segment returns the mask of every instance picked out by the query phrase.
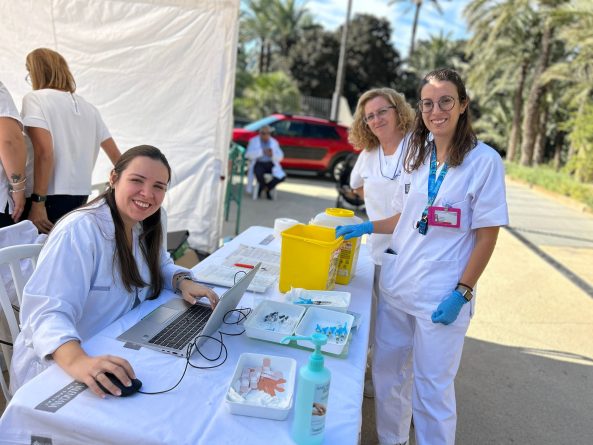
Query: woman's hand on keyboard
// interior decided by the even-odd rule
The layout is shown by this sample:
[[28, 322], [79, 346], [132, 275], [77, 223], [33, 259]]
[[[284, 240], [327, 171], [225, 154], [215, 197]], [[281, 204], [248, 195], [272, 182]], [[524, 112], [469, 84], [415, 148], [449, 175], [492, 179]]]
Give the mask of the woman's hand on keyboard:
[[185, 279], [179, 283], [178, 288], [182, 296], [185, 300], [191, 304], [196, 304], [201, 298], [206, 297], [209, 301], [211, 308], [214, 309], [218, 303], [219, 299], [218, 295], [210, 288], [195, 282], [189, 279]]

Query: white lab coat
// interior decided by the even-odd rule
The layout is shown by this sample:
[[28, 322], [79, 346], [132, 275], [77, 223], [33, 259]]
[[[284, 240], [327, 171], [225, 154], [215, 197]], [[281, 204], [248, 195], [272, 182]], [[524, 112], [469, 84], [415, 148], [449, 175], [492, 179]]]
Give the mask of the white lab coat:
[[[118, 268], [114, 263], [115, 242], [114, 227], [109, 208], [104, 202], [95, 207], [70, 213], [54, 227], [40, 255], [37, 267], [25, 287], [20, 315], [21, 331], [15, 343], [10, 373], [10, 383], [12, 392], [45, 369], [51, 362], [50, 355], [61, 345], [74, 339], [83, 342], [132, 309], [136, 297], [136, 289], [129, 293], [123, 285]], [[161, 251], [161, 267], [165, 288], [172, 289], [172, 279], [174, 274], [185, 269], [175, 265], [163, 247]], [[150, 282], [150, 273], [141, 253], [138, 237], [142, 230], [138, 223], [133, 230], [133, 251], [139, 271], [145, 282]], [[137, 297], [141, 301], [145, 300], [150, 289], [146, 287], [137, 290]]]
[[434, 206], [449, 206], [461, 209], [461, 227], [455, 228], [429, 226], [426, 235], [421, 235], [414, 226], [419, 219], [427, 203], [427, 189], [430, 159], [412, 173], [403, 172], [393, 204], [395, 209], [401, 216], [391, 241], [391, 247], [397, 254], [384, 253], [380, 280], [381, 294], [379, 304], [373, 365], [373, 376], [376, 392], [378, 434], [381, 443], [403, 442], [408, 439], [412, 406], [417, 441], [418, 445], [454, 445], [456, 422], [454, 380], [459, 364], [463, 342], [476, 299], [463, 307], [456, 321], [449, 326], [431, 323], [430, 316], [439, 304], [455, 287], [466, 267], [475, 244], [475, 232], [477, 228], [508, 225], [508, 216], [504, 179], [504, 169], [500, 156], [490, 147], [481, 142], [466, 155], [462, 165], [449, 169], [437, 195]]
[[[257, 135], [250, 139], [248, 145], [245, 156], [249, 161], [248, 173], [246, 189], [246, 193], [251, 193], [253, 189], [254, 178], [254, 167], [256, 162], [259, 157], [263, 156], [263, 150], [260, 137], [261, 136]], [[281, 179], [285, 177], [286, 175], [280, 163], [284, 157], [284, 153], [280, 147], [278, 142], [275, 138], [270, 137], [269, 141], [272, 152], [272, 163], [273, 161], [272, 175], [276, 178]]]
[[[364, 149], [360, 154], [350, 176], [350, 185], [353, 190], [364, 186], [364, 196], [366, 212], [371, 221], [380, 220], [390, 217], [396, 213], [393, 207], [393, 200], [402, 170], [402, 163], [405, 156], [405, 150], [407, 145], [408, 137], [404, 137], [398, 146], [394, 154], [390, 156], [384, 156], [383, 148], [380, 146], [370, 151]], [[370, 234], [367, 242], [370, 248], [371, 255], [375, 264], [381, 265], [382, 254], [389, 245], [392, 235], [382, 234]]]

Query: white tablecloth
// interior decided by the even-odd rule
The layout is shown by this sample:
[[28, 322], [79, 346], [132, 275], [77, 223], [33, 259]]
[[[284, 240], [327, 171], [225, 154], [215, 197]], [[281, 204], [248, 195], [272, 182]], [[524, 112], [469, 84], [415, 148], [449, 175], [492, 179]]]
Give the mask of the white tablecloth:
[[[54, 413], [38, 410], [36, 406], [73, 380], [55, 364], [18, 390], [0, 420], [0, 444], [31, 444], [33, 436], [52, 440], [38, 440], [38, 444], [213, 444], [281, 444], [292, 443], [290, 432], [293, 414], [283, 421], [256, 418], [231, 414], [225, 401], [225, 395], [240, 353], [249, 352], [291, 357], [296, 359], [299, 367], [307, 362], [310, 351], [269, 343], [242, 336], [223, 338], [230, 354], [222, 367], [206, 370], [189, 368], [183, 380], [175, 390], [159, 395], [136, 394], [126, 398], [108, 397], [101, 399], [86, 390]], [[325, 443], [345, 445], [357, 443], [361, 424], [361, 413], [369, 327], [369, 315], [374, 267], [364, 245], [360, 253], [355, 277], [348, 286], [336, 286], [336, 290], [349, 290], [352, 294], [350, 310], [362, 314], [362, 323], [355, 332], [346, 358], [326, 356], [325, 363], [332, 375], [326, 424]], [[156, 391], [169, 388], [179, 380], [186, 360], [144, 348], [137, 350], [126, 348], [115, 337], [174, 294], [165, 291], [157, 300], [145, 302], [84, 344], [85, 350], [92, 355], [109, 353], [123, 357], [130, 361], [143, 385], [143, 391]], [[277, 239], [265, 246], [258, 244], [273, 231], [263, 227], [252, 227], [197, 265], [196, 270], [211, 262], [219, 263], [241, 243], [279, 251], [281, 242]], [[276, 285], [266, 291], [265, 298], [283, 300]], [[249, 306], [253, 304], [255, 294], [246, 293], [239, 306]], [[192, 362], [205, 366], [210, 363], [193, 355]], [[220, 330], [230, 331], [226, 326]], [[216, 289], [219, 294], [225, 289]]]

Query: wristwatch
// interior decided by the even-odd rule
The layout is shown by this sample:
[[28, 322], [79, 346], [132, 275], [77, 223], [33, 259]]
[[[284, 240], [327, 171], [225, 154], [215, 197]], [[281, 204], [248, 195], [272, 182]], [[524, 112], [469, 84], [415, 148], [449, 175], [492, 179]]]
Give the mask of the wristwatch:
[[459, 292], [467, 302], [471, 301], [472, 297], [473, 299], [473, 294], [472, 289], [462, 284], [458, 284], [455, 290]]
[[47, 200], [47, 196], [45, 195], [40, 195], [33, 193], [32, 193], [30, 197], [33, 202], [44, 202]]

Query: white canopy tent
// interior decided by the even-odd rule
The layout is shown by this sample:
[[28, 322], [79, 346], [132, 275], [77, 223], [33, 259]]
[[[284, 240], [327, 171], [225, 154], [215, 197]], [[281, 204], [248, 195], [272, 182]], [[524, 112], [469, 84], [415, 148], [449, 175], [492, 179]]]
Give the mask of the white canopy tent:
[[[239, 0], [19, 0], [0, 0], [0, 79], [11, 92], [18, 107], [30, 87], [25, 81], [25, 56], [37, 47], [47, 47], [58, 51], [66, 58], [77, 83], [77, 92], [99, 109], [120, 150], [143, 144], [155, 145], [165, 153], [173, 170], [171, 185], [164, 204], [168, 214], [168, 231], [189, 229], [191, 247], [210, 252], [216, 249], [221, 238], [226, 167], [232, 128], [232, 109], [238, 29]], [[93, 183], [106, 182], [111, 166], [108, 158], [101, 152], [93, 174]]]

